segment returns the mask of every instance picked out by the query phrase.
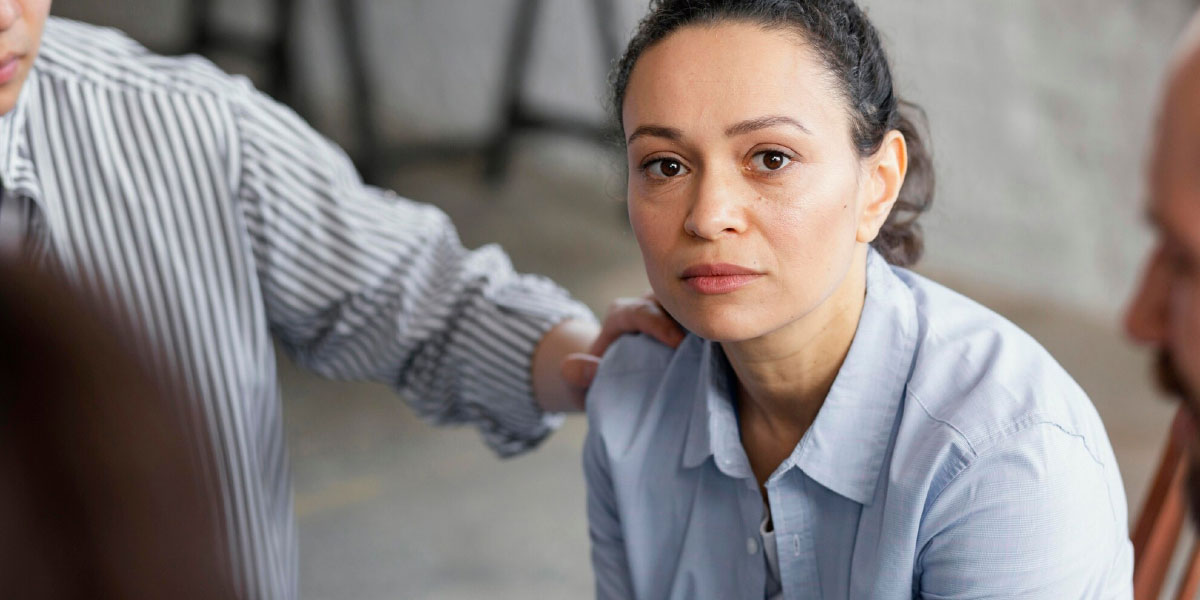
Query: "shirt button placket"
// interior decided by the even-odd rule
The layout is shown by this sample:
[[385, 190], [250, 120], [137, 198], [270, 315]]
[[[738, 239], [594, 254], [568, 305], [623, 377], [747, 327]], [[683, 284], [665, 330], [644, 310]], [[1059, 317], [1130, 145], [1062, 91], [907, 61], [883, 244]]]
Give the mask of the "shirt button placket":
[[752, 477], [746, 477], [744, 483], [739, 482], [738, 502], [744, 526], [744, 543], [745, 554], [740, 555], [744, 558], [738, 561], [739, 578], [743, 596], [761, 594], [765, 588], [766, 566], [760, 551], [761, 545], [758, 539], [762, 517], [762, 499], [756, 480]]

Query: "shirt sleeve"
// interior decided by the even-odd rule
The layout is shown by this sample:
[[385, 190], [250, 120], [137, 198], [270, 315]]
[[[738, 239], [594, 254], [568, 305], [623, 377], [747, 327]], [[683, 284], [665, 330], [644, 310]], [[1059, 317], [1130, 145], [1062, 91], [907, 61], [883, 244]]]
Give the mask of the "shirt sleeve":
[[1128, 538], [1123, 497], [1118, 475], [1109, 472], [1083, 440], [1049, 423], [1030, 427], [1006, 441], [1003, 447], [976, 457], [947, 486], [932, 503], [922, 523], [921, 552], [915, 577], [919, 597], [931, 599], [1126, 599], [1132, 597], [1132, 548]]
[[504, 457], [533, 447], [561, 421], [561, 417], [544, 414], [532, 399], [531, 364], [534, 347], [549, 329], [568, 318], [594, 319], [590, 312], [547, 278], [516, 274], [507, 256], [494, 244], [469, 252], [461, 244], [447, 216], [439, 210], [363, 184], [344, 152], [314, 131], [292, 111], [246, 86], [233, 108], [238, 130], [235, 185], [256, 264], [257, 275], [272, 331], [297, 362], [318, 374], [333, 378], [382, 381], [394, 387], [422, 417], [439, 424], [472, 424], [479, 428], [487, 444]]
[[601, 437], [596, 427], [590, 427], [584, 446], [583, 464], [588, 493], [587, 498], [587, 511], [591, 544], [591, 552], [595, 581], [595, 596], [597, 600], [627, 600], [635, 598], [628, 565], [620, 519], [606, 455]]

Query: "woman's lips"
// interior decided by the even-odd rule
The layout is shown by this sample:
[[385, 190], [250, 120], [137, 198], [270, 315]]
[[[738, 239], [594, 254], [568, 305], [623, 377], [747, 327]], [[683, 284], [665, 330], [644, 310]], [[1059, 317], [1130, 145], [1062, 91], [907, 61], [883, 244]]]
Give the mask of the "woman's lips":
[[726, 294], [737, 290], [762, 277], [762, 273], [748, 268], [730, 264], [704, 264], [690, 267], [683, 271], [680, 278], [693, 290], [702, 294]]
[[17, 73], [20, 63], [20, 56], [16, 54], [9, 54], [0, 59], [0, 85], [4, 85], [12, 81]]

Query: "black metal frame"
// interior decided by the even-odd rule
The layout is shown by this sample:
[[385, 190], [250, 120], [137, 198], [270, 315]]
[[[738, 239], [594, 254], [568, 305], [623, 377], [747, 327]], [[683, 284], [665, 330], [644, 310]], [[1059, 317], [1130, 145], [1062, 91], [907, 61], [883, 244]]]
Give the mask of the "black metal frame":
[[293, 31], [296, 19], [296, 0], [273, 0], [277, 27], [267, 39], [261, 39], [221, 32], [212, 26], [212, 0], [191, 0], [189, 6], [191, 28], [191, 37], [183, 46], [183, 52], [192, 52], [206, 55], [215, 51], [235, 53], [252, 58], [269, 67], [269, 79], [263, 86], [266, 91], [280, 100], [288, 100], [295, 94], [291, 59]]
[[[605, 143], [611, 135], [609, 128], [604, 125], [567, 116], [542, 113], [526, 104], [522, 93], [526, 82], [538, 12], [542, 5], [542, 0], [521, 0], [513, 23], [502, 94], [502, 124], [487, 146], [485, 176], [494, 183], [503, 179], [511, 159], [513, 142], [520, 134], [531, 131], [549, 131]], [[615, 7], [612, 0], [590, 0], [606, 66], [617, 57], [619, 43], [615, 36]]]
[[[510, 165], [515, 138], [525, 133], [535, 131], [561, 133], [604, 144], [612, 134], [604, 125], [573, 117], [542, 112], [528, 105], [523, 96], [541, 0], [519, 0], [512, 25], [503, 83], [499, 126], [484, 145], [485, 177], [494, 184], [503, 180]], [[339, 0], [334, 3], [341, 51], [350, 81], [348, 93], [356, 145], [349, 153], [366, 181], [380, 183], [387, 167], [481, 151], [480, 146], [442, 142], [386, 146], [375, 124], [375, 104], [367, 66], [367, 52], [361, 29], [360, 5], [356, 0]], [[274, 97], [303, 113], [303, 101], [296, 87], [292, 61], [295, 30], [299, 17], [297, 0], [273, 0], [277, 26], [267, 38], [259, 39], [218, 32], [212, 25], [212, 0], [191, 0], [189, 7], [193, 36], [184, 46], [184, 51], [201, 53], [230, 52], [255, 59], [267, 67], [270, 75], [263, 88]], [[619, 42], [615, 34], [616, 9], [612, 0], [590, 0], [606, 67], [617, 55]]]
[[[192, 37], [184, 46], [184, 51], [205, 54], [216, 52], [230, 52], [256, 60], [266, 67], [268, 80], [263, 85], [264, 91], [304, 114], [303, 99], [296, 86], [293, 59], [296, 27], [299, 19], [299, 3], [295, 0], [272, 0], [277, 26], [266, 38], [257, 38], [220, 32], [212, 26], [212, 0], [191, 0], [189, 10], [192, 27]], [[360, 172], [369, 177], [377, 175], [379, 139], [373, 127], [371, 93], [364, 45], [360, 43], [361, 37], [358, 1], [340, 0], [333, 3], [339, 32], [340, 47], [350, 80], [349, 103], [353, 108], [350, 115], [356, 143], [350, 154]]]

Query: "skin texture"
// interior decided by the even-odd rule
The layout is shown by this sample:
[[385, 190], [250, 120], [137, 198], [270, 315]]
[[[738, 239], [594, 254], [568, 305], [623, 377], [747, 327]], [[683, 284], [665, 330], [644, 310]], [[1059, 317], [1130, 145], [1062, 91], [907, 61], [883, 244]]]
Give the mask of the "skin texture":
[[[1157, 233], [1157, 242], [1144, 269], [1141, 282], [1126, 315], [1126, 328], [1132, 339], [1158, 349], [1157, 377], [1165, 392], [1180, 399], [1195, 420], [1200, 414], [1200, 143], [1200, 40], [1200, 17], [1192, 23], [1180, 46], [1160, 111], [1151, 157], [1148, 164], [1148, 216]], [[1193, 515], [1200, 518], [1200, 457], [1194, 452], [1190, 481]]]
[[11, 56], [17, 56], [18, 65], [16, 74], [8, 81], [0, 85], [0, 114], [6, 114], [15, 107], [22, 87], [34, 62], [39, 48], [43, 30], [51, 5], [51, 0], [0, 0], [0, 61]]
[[1157, 232], [1157, 243], [1143, 271], [1142, 280], [1126, 316], [1127, 331], [1135, 340], [1159, 348], [1164, 359], [1160, 373], [1163, 385], [1172, 393], [1182, 394], [1189, 407], [1196, 411], [1197, 391], [1200, 387], [1200, 166], [1200, 147], [1196, 143], [1200, 134], [1200, 39], [1189, 35], [1173, 71], [1161, 110], [1148, 169], [1148, 216]]
[[[891, 131], [875, 156], [861, 158], [852, 144], [850, 114], [835, 77], [796, 32], [765, 29], [753, 24], [727, 22], [683, 27], [646, 51], [632, 70], [622, 114], [627, 145], [629, 214], [653, 291], [666, 311], [690, 331], [721, 344], [740, 381], [742, 438], [761, 483], [792, 450], [817, 413], [849, 349], [864, 304], [866, 252], [896, 201], [908, 163], [903, 135]], [[684, 272], [696, 264], [733, 264], [755, 272], [748, 284], [729, 293], [703, 294], [689, 284]]]

